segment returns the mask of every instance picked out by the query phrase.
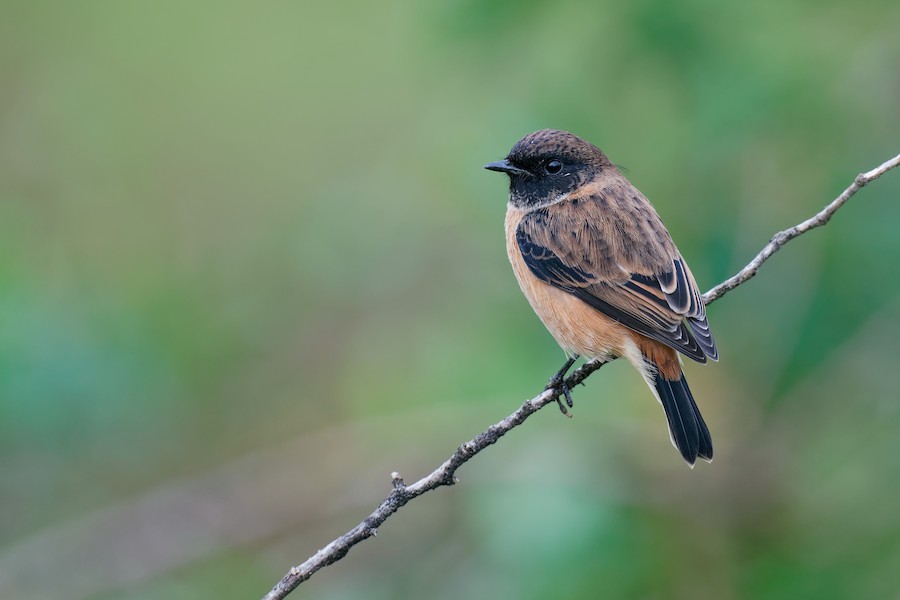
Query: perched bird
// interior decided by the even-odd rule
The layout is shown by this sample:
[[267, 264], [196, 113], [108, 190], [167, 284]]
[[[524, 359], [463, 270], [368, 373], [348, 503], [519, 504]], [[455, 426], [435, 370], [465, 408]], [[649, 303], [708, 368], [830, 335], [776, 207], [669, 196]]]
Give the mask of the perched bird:
[[701, 363], [719, 359], [702, 298], [692, 274], [652, 205], [622, 174], [600, 149], [569, 132], [541, 129], [516, 142], [506, 159], [485, 165], [486, 169], [506, 173], [510, 181], [508, 208], [505, 221], [507, 250], [517, 281], [535, 312], [570, 358], [547, 386], [560, 389], [571, 407], [571, 396], [564, 383], [565, 374], [579, 356], [600, 362], [623, 356], [637, 369], [665, 410], [672, 442], [691, 467], [698, 457], [710, 461], [713, 456], [712, 439], [685, 379], [678, 352]]

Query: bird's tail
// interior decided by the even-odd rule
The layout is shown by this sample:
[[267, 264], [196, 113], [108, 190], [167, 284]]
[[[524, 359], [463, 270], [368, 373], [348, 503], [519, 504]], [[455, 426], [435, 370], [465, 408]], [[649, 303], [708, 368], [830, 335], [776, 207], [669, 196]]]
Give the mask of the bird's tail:
[[648, 382], [654, 390], [666, 414], [671, 441], [692, 468], [698, 457], [710, 462], [713, 457], [713, 447], [709, 430], [696, 404], [683, 373], [679, 370], [679, 379], [671, 379], [664, 375], [657, 368], [647, 375]]

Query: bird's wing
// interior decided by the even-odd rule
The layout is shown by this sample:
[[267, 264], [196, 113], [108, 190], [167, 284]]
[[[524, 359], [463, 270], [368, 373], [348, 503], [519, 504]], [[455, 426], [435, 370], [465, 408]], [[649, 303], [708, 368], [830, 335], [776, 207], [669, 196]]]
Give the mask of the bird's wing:
[[527, 266], [538, 278], [575, 296], [632, 330], [663, 343], [699, 362], [719, 358], [706, 316], [704, 303], [691, 273], [652, 206], [632, 188], [630, 197], [623, 201], [616, 196], [618, 204], [611, 210], [612, 196], [599, 192], [532, 211], [523, 217], [516, 231], [517, 243]]

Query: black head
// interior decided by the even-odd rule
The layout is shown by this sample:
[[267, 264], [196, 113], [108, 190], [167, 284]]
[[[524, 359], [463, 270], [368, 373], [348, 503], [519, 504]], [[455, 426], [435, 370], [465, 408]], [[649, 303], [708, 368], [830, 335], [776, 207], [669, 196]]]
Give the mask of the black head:
[[612, 168], [610, 161], [600, 149], [586, 141], [568, 132], [547, 129], [531, 133], [517, 142], [504, 160], [485, 165], [486, 169], [507, 173], [510, 178], [510, 203], [521, 207], [546, 204], [592, 180], [604, 169]]

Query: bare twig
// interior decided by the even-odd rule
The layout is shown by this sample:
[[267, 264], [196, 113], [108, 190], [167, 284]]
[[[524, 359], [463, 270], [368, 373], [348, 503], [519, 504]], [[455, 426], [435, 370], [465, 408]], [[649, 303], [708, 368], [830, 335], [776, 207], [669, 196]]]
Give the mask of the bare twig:
[[833, 201], [815, 215], [795, 226], [779, 232], [774, 235], [766, 246], [740, 271], [732, 277], [716, 286], [704, 294], [704, 299], [707, 305], [720, 298], [743, 283], [755, 276], [763, 263], [789, 241], [812, 229], [825, 225], [841, 206], [845, 203], [861, 188], [890, 170], [900, 165], [900, 154], [865, 173], [859, 174], [851, 185], [847, 188]]
[[[557, 399], [562, 393], [559, 388], [546, 390], [523, 404], [512, 414], [457, 448], [450, 458], [431, 473], [411, 485], [406, 485], [398, 472], [392, 474], [393, 490], [378, 507], [361, 523], [320, 550], [301, 565], [292, 568], [272, 590], [262, 600], [281, 600], [320, 569], [343, 558], [354, 545], [376, 534], [377, 528], [409, 501], [434, 489], [456, 483], [455, 472], [459, 467], [523, 422], [531, 415]], [[838, 209], [861, 188], [893, 168], [900, 166], [900, 154], [872, 170], [858, 175], [850, 186], [820, 212], [800, 224], [775, 234], [770, 241], [750, 263], [735, 275], [708, 291], [703, 297], [707, 306], [753, 277], [765, 261], [789, 241], [812, 229], [826, 224]], [[566, 377], [565, 384], [570, 389], [581, 383], [605, 363], [588, 362]]]

